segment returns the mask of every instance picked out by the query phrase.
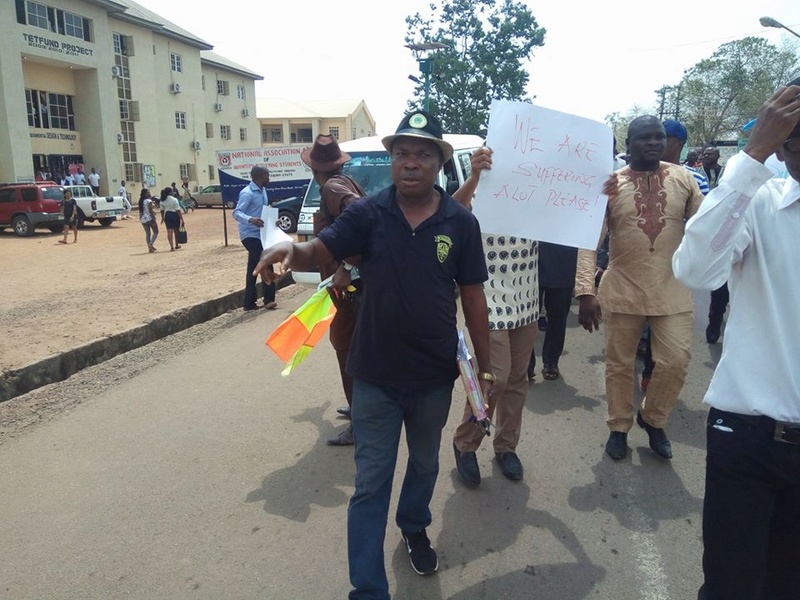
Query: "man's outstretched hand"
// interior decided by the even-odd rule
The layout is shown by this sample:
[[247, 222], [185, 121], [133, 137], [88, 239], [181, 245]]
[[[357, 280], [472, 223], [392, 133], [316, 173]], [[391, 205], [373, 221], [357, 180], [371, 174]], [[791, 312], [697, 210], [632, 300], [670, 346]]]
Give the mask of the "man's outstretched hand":
[[[261, 276], [265, 282], [272, 283], [281, 278], [289, 269], [293, 254], [294, 246], [292, 242], [281, 242], [263, 250], [258, 263], [252, 274], [257, 277]], [[272, 271], [268, 268], [276, 263], [280, 265]]]

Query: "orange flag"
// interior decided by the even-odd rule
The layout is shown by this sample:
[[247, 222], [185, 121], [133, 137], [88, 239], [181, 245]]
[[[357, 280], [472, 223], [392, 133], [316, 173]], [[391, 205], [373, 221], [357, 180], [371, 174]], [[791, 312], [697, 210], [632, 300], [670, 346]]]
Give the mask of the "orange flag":
[[286, 365], [281, 374], [286, 377], [302, 362], [327, 331], [336, 313], [336, 309], [326, 288], [323, 287], [314, 294], [288, 318], [277, 327], [266, 341], [266, 344]]

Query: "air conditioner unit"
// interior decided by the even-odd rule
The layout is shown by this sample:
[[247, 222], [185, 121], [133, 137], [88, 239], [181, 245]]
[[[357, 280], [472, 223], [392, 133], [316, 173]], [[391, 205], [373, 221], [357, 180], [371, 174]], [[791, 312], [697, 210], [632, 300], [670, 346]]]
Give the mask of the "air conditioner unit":
[[122, 68], [119, 66], [116, 65], [112, 66], [112, 75], [115, 79], [122, 76]]
[[223, 109], [223, 104], [221, 103], [215, 103], [214, 106], [214, 111], [217, 112], [221, 112]]
[[200, 150], [201, 146], [200, 142], [198, 141], [193, 141], [191, 145], [192, 149], [195, 150]]
[[172, 83], [170, 86], [170, 91], [175, 94], [181, 93], [182, 92], [182, 88], [180, 83]]
[[250, 114], [249, 109], [245, 108], [242, 111], [242, 117], [249, 117]]
[[125, 139], [124, 135], [121, 133], [117, 133], [116, 137], [118, 145], [124, 143]]

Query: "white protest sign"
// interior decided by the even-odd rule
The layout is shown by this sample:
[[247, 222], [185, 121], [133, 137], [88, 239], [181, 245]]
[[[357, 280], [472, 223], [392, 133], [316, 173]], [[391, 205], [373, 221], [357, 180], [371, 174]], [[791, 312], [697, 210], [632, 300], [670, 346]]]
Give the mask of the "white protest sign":
[[293, 239], [279, 228], [277, 224], [279, 213], [279, 209], [268, 206], [264, 206], [262, 209], [261, 219], [263, 220], [264, 224], [260, 231], [260, 235], [263, 248], [268, 248], [282, 241], [293, 241]]
[[483, 233], [508, 235], [594, 250], [598, 245], [607, 199], [602, 193], [603, 185], [613, 171], [613, 139], [611, 129], [602, 123], [521, 102], [494, 100], [491, 106], [486, 145], [493, 150], [491, 170], [482, 172], [473, 205], [473, 212], [479, 220]]

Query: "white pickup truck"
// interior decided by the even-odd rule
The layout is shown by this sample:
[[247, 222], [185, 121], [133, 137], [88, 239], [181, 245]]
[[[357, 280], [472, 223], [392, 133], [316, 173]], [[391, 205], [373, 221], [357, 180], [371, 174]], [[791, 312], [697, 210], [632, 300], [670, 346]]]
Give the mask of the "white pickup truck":
[[72, 192], [72, 196], [76, 200], [78, 208], [78, 227], [83, 227], [85, 221], [92, 222], [96, 220], [104, 227], [110, 226], [124, 212], [124, 202], [122, 196], [110, 196], [104, 197], [95, 195], [93, 189], [88, 185], [68, 185], [63, 188]]

